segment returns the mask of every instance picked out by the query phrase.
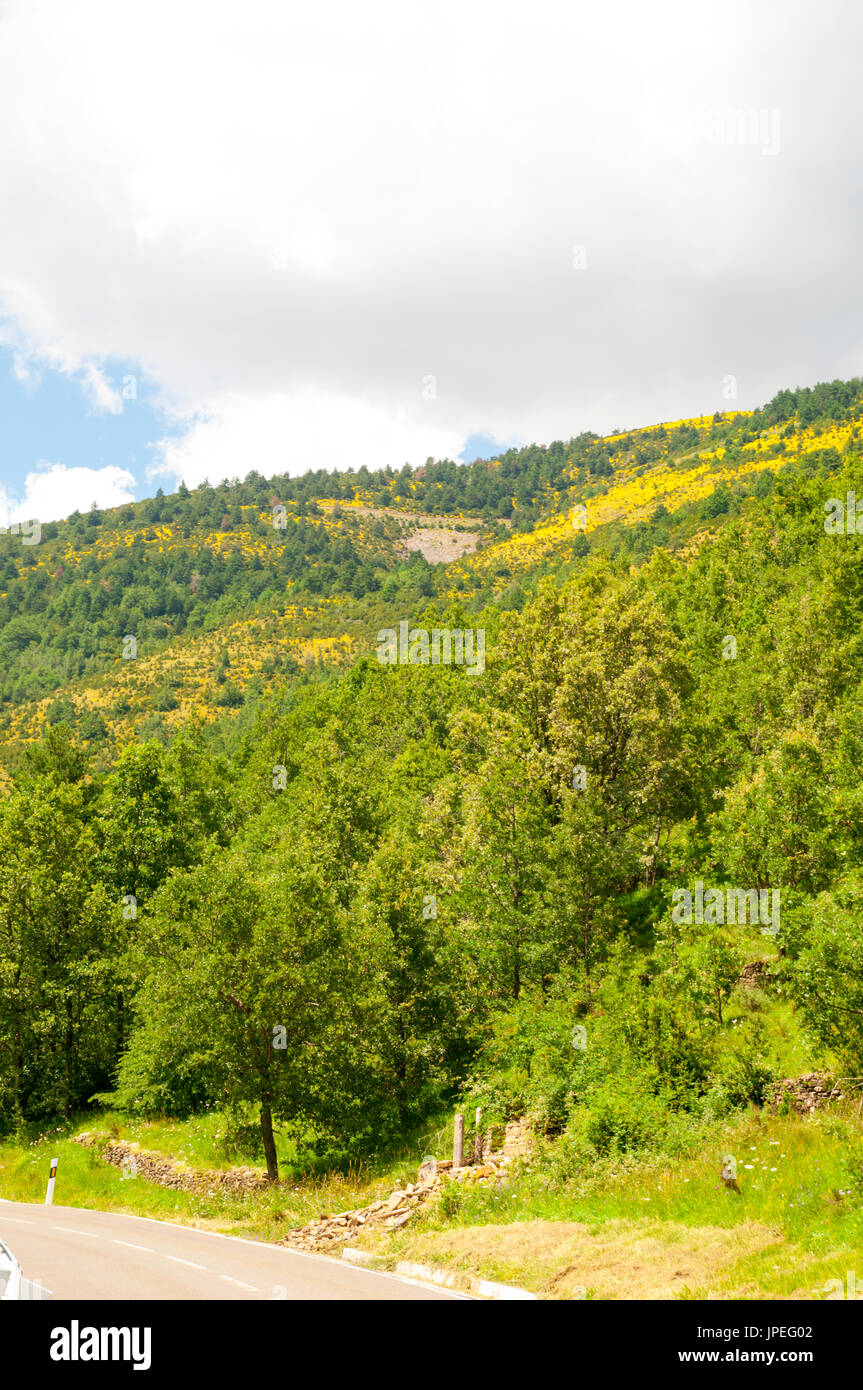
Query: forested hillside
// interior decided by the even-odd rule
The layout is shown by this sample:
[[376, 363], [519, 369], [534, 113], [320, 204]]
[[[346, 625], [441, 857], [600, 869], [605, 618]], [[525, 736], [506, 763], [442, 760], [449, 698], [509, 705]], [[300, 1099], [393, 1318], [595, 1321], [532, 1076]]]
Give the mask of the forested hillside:
[[[863, 889], [863, 559], [856, 527], [828, 530], [831, 500], [862, 492], [859, 381], [781, 394], [764, 410], [525, 450], [465, 468], [443, 463], [393, 476], [314, 475], [205, 488], [47, 527], [38, 546], [3, 538], [2, 646], [10, 782], [0, 812], [0, 1126], [69, 1117], [97, 1095], [133, 1112], [191, 1115], [218, 1108], [259, 1127], [261, 1150], [275, 1178], [279, 1128], [317, 1154], [366, 1154], [459, 1096], [477, 1100], [491, 1119], [526, 1114], [580, 1157], [675, 1147], [709, 1118], [764, 1101], [772, 1082], [803, 1062], [863, 1072], [863, 977], [858, 917]], [[376, 633], [406, 620], [422, 629], [484, 630], [486, 668], [377, 660]], [[412, 514], [473, 518], [477, 552], [436, 566], [397, 545]], [[681, 892], [779, 893], [774, 935], [763, 921], [681, 917]], [[734, 1004], [742, 967], [762, 957], [772, 963], [759, 1010]], [[323, 642], [348, 634], [339, 659], [324, 645], [319, 662], [282, 644], [289, 620]], [[257, 635], [241, 668], [227, 646], [233, 623]], [[198, 691], [198, 708], [169, 698], [184, 680]], [[121, 669], [128, 709], [116, 712], [115, 668]], [[14, 721], [26, 707], [41, 717], [26, 731]], [[196, 671], [193, 653], [207, 650], [212, 667]], [[121, 654], [128, 634], [137, 636], [138, 656]], [[114, 702], [103, 715], [87, 690]]]
[[392, 616], [411, 617], [430, 599], [457, 600], [471, 613], [487, 604], [516, 609], [542, 573], [561, 575], [591, 552], [641, 565], [657, 546], [679, 555], [705, 530], [713, 531], [745, 509], [748, 499], [767, 499], [777, 475], [835, 469], [861, 437], [861, 383], [854, 381], [782, 393], [760, 411], [740, 412], [527, 448], [462, 467], [444, 460], [401, 471], [317, 473], [266, 480], [253, 472], [242, 482], [189, 489], [110, 511], [92, 510], [40, 528], [40, 537], [0, 535], [0, 762], [12, 768], [45, 728], [66, 721], [105, 769], [131, 737], [165, 740], [192, 717], [221, 729], [252, 726], [261, 697], [316, 666], [333, 667], [373, 649], [375, 634]]

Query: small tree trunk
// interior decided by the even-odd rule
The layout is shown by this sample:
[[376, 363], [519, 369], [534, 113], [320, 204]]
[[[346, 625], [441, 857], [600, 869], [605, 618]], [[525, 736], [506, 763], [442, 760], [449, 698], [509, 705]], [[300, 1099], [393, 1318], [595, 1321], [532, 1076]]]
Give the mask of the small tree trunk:
[[260, 1124], [266, 1160], [268, 1181], [275, 1184], [278, 1180], [278, 1164], [277, 1153], [274, 1139], [271, 1108], [268, 1099], [261, 1102], [260, 1117]]
[[465, 1122], [463, 1113], [455, 1114], [454, 1131], [452, 1170], [453, 1174], [462, 1167], [464, 1162], [464, 1132]]
[[22, 1074], [23, 1064], [20, 1028], [16, 1026], [14, 1037], [13, 1057], [14, 1061], [13, 1069], [14, 1081], [14, 1114], [16, 1131], [23, 1118]]
[[474, 1153], [473, 1160], [475, 1164], [481, 1163], [483, 1159], [483, 1138], [480, 1126], [481, 1124], [482, 1112], [481, 1108], [477, 1108], [475, 1115], [474, 1142]]
[[64, 1094], [63, 1111], [65, 1119], [70, 1119], [72, 1113], [73, 1065], [76, 1060], [73, 1056], [74, 1042], [74, 1032], [71, 1001], [66, 997], [66, 1031], [63, 1064], [64, 1062]]

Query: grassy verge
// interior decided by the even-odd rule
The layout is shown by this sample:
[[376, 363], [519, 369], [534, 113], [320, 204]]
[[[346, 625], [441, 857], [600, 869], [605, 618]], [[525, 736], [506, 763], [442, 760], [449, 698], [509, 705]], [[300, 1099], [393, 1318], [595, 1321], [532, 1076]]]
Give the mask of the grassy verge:
[[[563, 1140], [541, 1145], [531, 1166], [515, 1170], [496, 1188], [447, 1188], [440, 1202], [423, 1209], [407, 1229], [389, 1234], [370, 1230], [355, 1239], [385, 1269], [404, 1259], [441, 1265], [465, 1275], [518, 1284], [551, 1299], [816, 1299], [833, 1296], [852, 1270], [863, 1287], [863, 1130], [853, 1108], [803, 1118], [752, 1111], [694, 1134], [689, 1151], [672, 1157], [627, 1155], [587, 1161]], [[321, 1215], [361, 1206], [387, 1194], [398, 1179], [412, 1180], [423, 1152], [445, 1152], [446, 1124], [414, 1137], [402, 1152], [342, 1173], [300, 1174], [289, 1169], [277, 1189], [243, 1195], [186, 1193], [127, 1178], [91, 1150], [72, 1142], [73, 1133], [98, 1126], [200, 1168], [227, 1166], [218, 1144], [219, 1117], [183, 1122], [131, 1122], [106, 1114], [20, 1143], [0, 1145], [0, 1195], [21, 1201], [42, 1201], [51, 1156], [60, 1156], [56, 1203], [132, 1213], [270, 1241]], [[720, 1181], [720, 1160], [726, 1152], [737, 1156], [739, 1194]], [[254, 1164], [253, 1156], [231, 1160]]]
[[[853, 1112], [809, 1118], [768, 1117], [755, 1111], [709, 1132], [687, 1157], [597, 1160], [584, 1171], [567, 1173], [559, 1145], [550, 1145], [531, 1169], [516, 1173], [504, 1188], [455, 1191], [385, 1242], [359, 1238], [390, 1267], [400, 1258], [442, 1265], [469, 1275], [516, 1283], [549, 1298], [817, 1299], [836, 1294], [830, 1280], [846, 1281], [848, 1271], [855, 1271], [863, 1293], [863, 1133]], [[720, 1156], [728, 1151], [738, 1156], [739, 1195], [720, 1181]]]
[[74, 1136], [88, 1129], [106, 1130], [118, 1139], [139, 1142], [141, 1149], [170, 1156], [198, 1170], [259, 1165], [257, 1155], [234, 1152], [227, 1159], [221, 1145], [222, 1119], [218, 1114], [186, 1121], [138, 1121], [107, 1112], [0, 1145], [0, 1196], [18, 1201], [41, 1202], [44, 1197], [51, 1157], [60, 1157], [54, 1203], [141, 1215], [269, 1241], [280, 1240], [291, 1227], [300, 1226], [317, 1217], [368, 1204], [390, 1192], [398, 1179], [413, 1182], [421, 1158], [439, 1138], [435, 1125], [408, 1139], [401, 1150], [337, 1172], [297, 1171], [296, 1150], [287, 1139], [279, 1144], [283, 1176], [277, 1188], [242, 1194], [218, 1191], [213, 1194], [173, 1190], [148, 1182], [142, 1177], [124, 1177], [121, 1169], [102, 1161], [97, 1150], [73, 1142]]

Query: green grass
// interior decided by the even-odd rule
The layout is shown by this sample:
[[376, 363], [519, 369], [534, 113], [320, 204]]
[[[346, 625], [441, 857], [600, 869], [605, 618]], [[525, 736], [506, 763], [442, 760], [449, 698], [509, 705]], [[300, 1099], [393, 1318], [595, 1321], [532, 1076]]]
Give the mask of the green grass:
[[141, 1177], [124, 1177], [121, 1169], [102, 1160], [99, 1148], [88, 1148], [73, 1142], [73, 1136], [89, 1129], [105, 1131], [122, 1140], [139, 1143], [140, 1148], [178, 1159], [195, 1169], [261, 1165], [255, 1153], [234, 1152], [228, 1159], [223, 1149], [224, 1119], [219, 1113], [183, 1121], [134, 1119], [103, 1111], [41, 1133], [32, 1127], [24, 1138], [0, 1143], [0, 1196], [22, 1202], [43, 1202], [51, 1158], [59, 1157], [54, 1203], [148, 1216], [271, 1241], [282, 1239], [287, 1231], [322, 1215], [362, 1206], [390, 1193], [397, 1180], [413, 1181], [423, 1155], [433, 1150], [444, 1130], [438, 1123], [424, 1126], [393, 1151], [363, 1163], [348, 1164], [343, 1170], [314, 1171], [321, 1165], [312, 1161], [304, 1171], [291, 1165], [298, 1162], [296, 1142], [281, 1133], [277, 1141], [283, 1172], [278, 1187], [246, 1194], [192, 1193], [161, 1187]]
[[[674, 1152], [640, 1151], [597, 1158], [575, 1133], [539, 1144], [531, 1166], [515, 1168], [495, 1187], [448, 1187], [440, 1203], [424, 1207], [407, 1228], [390, 1234], [371, 1228], [356, 1238], [383, 1268], [405, 1258], [447, 1265], [465, 1274], [518, 1283], [545, 1297], [822, 1298], [826, 1282], [863, 1269], [863, 1132], [855, 1100], [806, 1120], [752, 1108], [723, 1119], [684, 1116], [672, 1128]], [[71, 1138], [86, 1129], [97, 1129], [198, 1170], [263, 1165], [252, 1114], [238, 1130], [218, 1111], [183, 1120], [139, 1118], [104, 1110], [41, 1133], [36, 1128], [0, 1146], [0, 1195], [23, 1201], [42, 1202], [51, 1156], [60, 1156], [55, 1203], [138, 1214], [273, 1242], [322, 1215], [360, 1207], [389, 1194], [397, 1180], [412, 1181], [423, 1155], [451, 1153], [452, 1114], [444, 1113], [365, 1162], [336, 1165], [314, 1155], [314, 1138], [283, 1126], [276, 1133], [282, 1181], [273, 1189], [246, 1194], [181, 1192], [129, 1177]], [[764, 1022], [765, 1059], [777, 1075], [799, 1075], [817, 1064], [797, 1017], [775, 983], [767, 987], [737, 987], [727, 1005], [723, 1048], [735, 1048], [737, 1031], [756, 1017]], [[724, 1154], [737, 1158], [740, 1195], [725, 1189], [718, 1175]], [[762, 939], [753, 939], [750, 959], [766, 953]]]
[[[542, 1290], [546, 1267], [531, 1254], [530, 1231], [535, 1227], [536, 1242], [548, 1242], [544, 1223], [575, 1223], [584, 1229], [584, 1242], [603, 1241], [618, 1223], [627, 1240], [640, 1234], [668, 1241], [672, 1258], [681, 1244], [697, 1246], [707, 1232], [727, 1231], [729, 1256], [739, 1234], [743, 1244], [756, 1235], [759, 1247], [711, 1273], [711, 1284], [675, 1296], [817, 1298], [826, 1281], [855, 1270], [863, 1282], [863, 1134], [855, 1105], [809, 1119], [767, 1115], [757, 1110], [706, 1129], [687, 1156], [629, 1156], [594, 1161], [567, 1174], [558, 1143], [546, 1146], [532, 1168], [515, 1173], [505, 1187], [459, 1191], [389, 1241], [387, 1254], [392, 1258], [434, 1259], [491, 1278], [511, 1279]], [[481, 1227], [506, 1227], [515, 1223], [525, 1230], [523, 1259], [497, 1259], [481, 1239]], [[740, 1195], [725, 1188], [718, 1177], [723, 1153], [737, 1157]], [[475, 1245], [480, 1258], [470, 1257]]]
[[[443, 1264], [471, 1275], [521, 1284], [545, 1297], [822, 1298], [827, 1283], [854, 1271], [863, 1287], [863, 1129], [855, 1100], [807, 1119], [752, 1109], [723, 1120], [694, 1124], [671, 1154], [641, 1152], [590, 1158], [567, 1136], [540, 1144], [530, 1166], [516, 1166], [497, 1187], [448, 1187], [441, 1202], [424, 1208], [407, 1229], [391, 1234], [371, 1229], [356, 1238], [386, 1268], [403, 1258]], [[55, 1203], [143, 1215], [273, 1242], [318, 1216], [365, 1205], [389, 1193], [397, 1179], [411, 1181], [424, 1153], [447, 1154], [451, 1140], [451, 1117], [442, 1117], [411, 1135], [399, 1150], [341, 1171], [303, 1172], [288, 1134], [279, 1135], [280, 1156], [287, 1164], [278, 1187], [245, 1195], [178, 1192], [130, 1177], [100, 1159], [98, 1150], [72, 1143], [72, 1136], [87, 1128], [104, 1130], [200, 1169], [226, 1166], [224, 1118], [217, 1114], [184, 1121], [129, 1119], [107, 1112], [0, 1145], [0, 1196], [42, 1203], [51, 1156], [60, 1156]], [[724, 1188], [718, 1173], [725, 1153], [737, 1157], [740, 1195]], [[230, 1161], [258, 1167], [255, 1154], [234, 1153]]]

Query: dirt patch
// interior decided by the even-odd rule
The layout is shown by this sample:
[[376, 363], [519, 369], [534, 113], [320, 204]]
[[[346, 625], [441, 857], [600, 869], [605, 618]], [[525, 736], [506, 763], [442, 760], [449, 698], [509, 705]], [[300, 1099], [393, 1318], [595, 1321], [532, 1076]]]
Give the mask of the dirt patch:
[[732, 1227], [690, 1227], [671, 1222], [637, 1222], [622, 1220], [608, 1221], [598, 1230], [579, 1223], [544, 1221], [470, 1227], [419, 1235], [411, 1242], [410, 1257], [446, 1263], [529, 1288], [551, 1299], [595, 1299], [668, 1300], [696, 1292], [700, 1298], [729, 1297], [728, 1284], [737, 1261], [780, 1245], [787, 1254], [787, 1244], [774, 1230], [755, 1222]]
[[421, 527], [400, 543], [398, 548], [404, 552], [420, 552], [429, 563], [449, 563], [475, 551], [478, 543], [478, 533], [457, 531], [441, 528]]
[[[396, 551], [402, 555], [420, 552], [429, 563], [449, 563], [476, 551], [483, 522], [475, 517], [459, 517], [454, 514], [435, 514], [413, 513], [397, 508], [356, 505], [345, 509], [346, 514], [365, 516], [375, 519], [390, 519], [396, 521], [405, 534], [395, 544]], [[456, 529], [466, 523], [477, 528], [473, 530]], [[334, 504], [320, 503], [325, 506]]]

